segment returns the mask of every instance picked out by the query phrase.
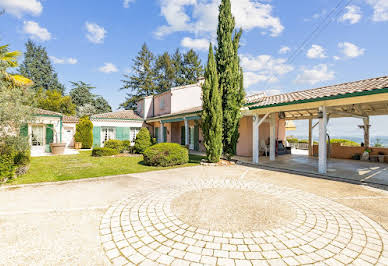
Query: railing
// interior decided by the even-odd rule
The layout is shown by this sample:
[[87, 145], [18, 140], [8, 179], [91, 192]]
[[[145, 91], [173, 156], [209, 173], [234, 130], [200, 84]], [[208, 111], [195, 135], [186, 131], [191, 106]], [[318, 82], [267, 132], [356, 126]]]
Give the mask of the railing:
[[293, 149], [308, 150], [309, 148], [309, 147], [308, 143], [290, 143], [290, 145]]

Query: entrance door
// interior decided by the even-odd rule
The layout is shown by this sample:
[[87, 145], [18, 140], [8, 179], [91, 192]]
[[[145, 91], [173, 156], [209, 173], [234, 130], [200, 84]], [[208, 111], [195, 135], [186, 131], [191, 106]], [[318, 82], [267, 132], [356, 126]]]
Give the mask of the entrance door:
[[74, 132], [73, 128], [64, 128], [64, 136], [63, 134], [64, 143], [66, 143], [66, 147], [73, 147], [74, 145], [73, 139], [74, 133]]
[[194, 127], [190, 127], [189, 130], [189, 148], [190, 150], [194, 150], [194, 144], [195, 134]]
[[31, 146], [32, 144], [31, 150], [32, 152], [43, 153], [44, 153], [45, 150], [44, 145], [44, 126], [42, 125], [33, 125], [31, 128]]
[[102, 134], [101, 142], [102, 140], [101, 146], [103, 147], [105, 142], [109, 140], [111, 140], [115, 139], [115, 128], [102, 128], [102, 132], [101, 136]]

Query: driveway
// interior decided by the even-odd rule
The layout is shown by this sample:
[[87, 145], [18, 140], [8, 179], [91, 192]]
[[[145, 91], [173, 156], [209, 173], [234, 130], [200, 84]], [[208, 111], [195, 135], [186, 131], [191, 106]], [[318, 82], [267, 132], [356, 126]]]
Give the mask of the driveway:
[[150, 263], [175, 264], [180, 265], [195, 262], [213, 264], [259, 264], [274, 263], [300, 264], [318, 262], [336, 263], [387, 264], [388, 252], [388, 192], [381, 189], [264, 170], [243, 166], [219, 167], [199, 167], [194, 167], [71, 182], [0, 188], [0, 264], [69, 264], [90, 265]]

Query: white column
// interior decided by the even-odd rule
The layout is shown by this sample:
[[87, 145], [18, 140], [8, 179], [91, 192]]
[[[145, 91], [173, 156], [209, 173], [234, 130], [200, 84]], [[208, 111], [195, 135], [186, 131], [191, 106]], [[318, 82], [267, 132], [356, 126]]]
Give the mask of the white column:
[[276, 137], [276, 117], [275, 113], [271, 115], [270, 122], [270, 160], [273, 161], [275, 160], [276, 152], [276, 143], [275, 145]]
[[164, 137], [164, 124], [161, 120], [160, 123], [161, 126], [159, 132], [159, 139], [160, 143], [161, 143], [165, 142]]
[[326, 107], [322, 105], [319, 109], [320, 112], [322, 112], [322, 116], [319, 120], [319, 164], [318, 169], [319, 173], [324, 174], [328, 173], [327, 172], [327, 145], [326, 141], [327, 137], [327, 118]]
[[189, 144], [189, 121], [185, 118], [184, 117], [185, 132], [185, 145], [188, 146]]
[[253, 156], [252, 160], [254, 164], [258, 164], [259, 162], [259, 129], [258, 131], [259, 125], [259, 119], [258, 115], [256, 115], [253, 117], [252, 128], [252, 133], [253, 139], [252, 144], [253, 142], [252, 152], [252, 156]]
[[309, 156], [313, 156], [313, 144], [312, 129], [312, 118], [310, 118], [309, 121], [309, 140], [308, 138], [309, 144]]
[[367, 118], [363, 118], [364, 128], [364, 144], [366, 148], [369, 148], [370, 144], [370, 122], [369, 115]]

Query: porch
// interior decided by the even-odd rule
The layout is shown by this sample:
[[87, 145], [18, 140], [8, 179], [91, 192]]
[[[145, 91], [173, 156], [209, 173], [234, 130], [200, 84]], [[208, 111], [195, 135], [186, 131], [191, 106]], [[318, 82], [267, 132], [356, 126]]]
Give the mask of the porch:
[[[341, 179], [353, 181], [384, 185], [388, 185], [388, 164], [382, 163], [377, 163], [366, 161], [359, 161], [343, 159], [327, 159], [327, 173], [323, 175], [334, 179]], [[260, 161], [257, 165], [268, 168], [284, 170], [288, 172], [292, 172], [304, 174], [318, 174], [318, 158], [310, 156], [297, 154], [292, 154], [288, 155], [284, 155], [276, 157], [276, 160], [272, 161], [269, 157], [261, 156]], [[236, 156], [235, 159], [244, 163], [256, 165], [252, 163], [252, 157], [246, 157]]]

